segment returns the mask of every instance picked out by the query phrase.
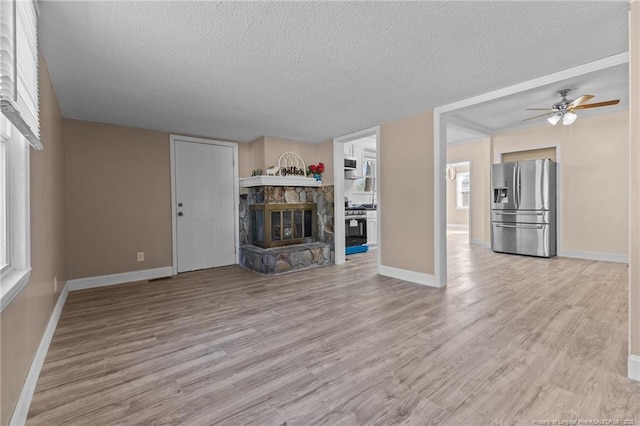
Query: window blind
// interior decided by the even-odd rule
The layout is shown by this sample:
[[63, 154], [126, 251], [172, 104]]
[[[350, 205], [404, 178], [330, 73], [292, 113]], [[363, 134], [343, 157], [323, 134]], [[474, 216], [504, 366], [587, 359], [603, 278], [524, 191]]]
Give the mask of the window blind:
[[0, 108], [4, 114], [25, 137], [34, 148], [41, 150], [39, 117], [38, 73], [37, 27], [37, 8], [35, 0], [1, 0], [0, 5]]

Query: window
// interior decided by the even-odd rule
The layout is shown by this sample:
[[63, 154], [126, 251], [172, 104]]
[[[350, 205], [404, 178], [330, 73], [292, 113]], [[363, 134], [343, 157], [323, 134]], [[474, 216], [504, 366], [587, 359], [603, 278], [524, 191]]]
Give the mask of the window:
[[0, 293], [0, 311], [23, 289], [28, 281], [30, 273], [29, 222], [29, 145], [23, 135], [4, 116], [0, 115], [0, 128], [2, 132], [0, 145], [3, 158], [0, 162], [0, 173], [2, 180], [0, 226], [3, 230], [1, 234], [2, 258]]
[[4, 309], [28, 282], [30, 271], [29, 162], [29, 145], [41, 150], [39, 127], [37, 31], [37, 9], [35, 0], [1, 0], [0, 5], [0, 107], [2, 114], [0, 114], [0, 311]]
[[365, 159], [362, 163], [362, 170], [361, 172], [363, 177], [356, 179], [354, 183], [354, 192], [359, 193], [366, 193], [370, 194], [375, 192], [376, 160], [370, 159]]
[[461, 172], [457, 174], [456, 185], [456, 189], [457, 209], [469, 209], [470, 180], [469, 172]]
[[9, 218], [7, 204], [8, 172], [7, 150], [8, 140], [9, 139], [6, 127], [6, 119], [0, 114], [0, 274], [5, 273], [10, 266], [9, 249], [9, 244], [7, 231], [9, 228]]

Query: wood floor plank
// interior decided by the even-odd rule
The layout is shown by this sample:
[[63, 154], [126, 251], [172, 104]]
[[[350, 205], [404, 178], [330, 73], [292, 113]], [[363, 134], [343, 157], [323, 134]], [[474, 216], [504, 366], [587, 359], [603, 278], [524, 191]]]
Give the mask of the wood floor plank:
[[468, 234], [458, 231], [449, 233], [448, 288], [436, 289], [375, 274], [376, 252], [349, 256], [346, 264], [272, 277], [260, 276], [234, 266], [182, 274], [172, 279], [134, 283], [70, 292], [37, 385], [28, 418], [28, 425], [248, 425], [531, 424], [534, 419], [640, 419], [640, 384], [626, 379], [627, 329], [627, 265], [566, 258], [543, 259], [499, 254], [468, 244]]

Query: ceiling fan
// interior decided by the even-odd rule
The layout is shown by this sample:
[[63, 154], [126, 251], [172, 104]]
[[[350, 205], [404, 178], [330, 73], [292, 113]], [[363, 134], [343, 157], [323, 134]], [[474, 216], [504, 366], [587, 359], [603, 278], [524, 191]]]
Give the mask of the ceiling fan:
[[532, 110], [549, 111], [543, 114], [528, 118], [522, 121], [526, 121], [545, 116], [551, 116], [546, 120], [554, 126], [562, 119], [563, 125], [570, 125], [577, 119], [577, 115], [574, 110], [593, 108], [615, 105], [619, 103], [619, 99], [595, 103], [587, 104], [584, 103], [595, 97], [592, 95], [583, 95], [570, 102], [567, 97], [571, 89], [564, 89], [556, 93], [562, 97], [561, 101], [553, 104], [551, 108], [528, 108], [524, 110]]

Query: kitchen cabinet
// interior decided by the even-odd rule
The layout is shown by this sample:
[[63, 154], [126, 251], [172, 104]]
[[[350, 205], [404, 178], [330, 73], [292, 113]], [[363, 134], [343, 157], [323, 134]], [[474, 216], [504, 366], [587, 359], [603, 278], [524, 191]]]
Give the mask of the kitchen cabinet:
[[364, 148], [360, 146], [356, 145], [352, 143], [344, 143], [344, 154], [345, 158], [351, 158], [355, 159], [358, 163], [358, 169], [362, 164], [364, 153]]
[[359, 171], [362, 167], [364, 154], [364, 148], [360, 146], [354, 145], [353, 144], [352, 152], [352, 156], [356, 159], [357, 163], [357, 168]]
[[366, 215], [367, 217], [367, 244], [370, 246], [377, 245], [377, 210], [369, 210]]
[[353, 150], [354, 146], [352, 143], [345, 143], [344, 146], [344, 153], [345, 157], [349, 157], [350, 158], [354, 156]]

